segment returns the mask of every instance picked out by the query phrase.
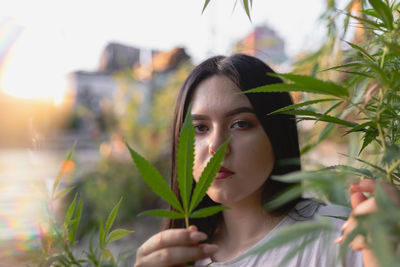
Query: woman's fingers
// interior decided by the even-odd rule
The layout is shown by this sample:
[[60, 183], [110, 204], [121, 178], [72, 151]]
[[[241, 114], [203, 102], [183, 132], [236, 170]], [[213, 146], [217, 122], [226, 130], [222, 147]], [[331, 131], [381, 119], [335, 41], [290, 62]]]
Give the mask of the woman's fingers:
[[367, 248], [366, 241], [365, 242], [365, 237], [361, 235], [357, 235], [351, 242], [349, 245], [354, 251], [360, 251]]
[[[370, 179], [364, 179], [359, 182], [360, 183], [352, 184], [350, 187], [350, 194], [352, 202], [352, 206], [353, 204], [352, 195], [355, 193], [354, 202], [356, 204], [357, 204], [357, 200], [361, 200], [361, 198], [357, 198], [363, 193], [371, 193], [371, 194], [375, 193], [375, 191], [376, 185], [378, 181]], [[387, 195], [392, 201], [396, 206], [400, 207], [400, 197], [398, 189], [393, 185], [383, 181], [379, 181], [379, 184]], [[360, 194], [355, 194], [358, 192]]]
[[372, 197], [360, 203], [353, 209], [354, 215], [363, 215], [372, 213], [377, 211], [378, 209], [378, 208], [375, 197]]
[[[361, 215], [370, 214], [374, 212], [378, 209], [375, 197], [372, 197], [359, 203], [353, 210], [352, 214], [346, 222], [342, 225], [341, 229], [343, 233], [340, 237], [335, 240], [335, 243], [343, 243], [346, 239], [349, 234], [354, 231], [357, 226], [357, 222], [354, 216]], [[367, 248], [366, 244], [365, 239], [362, 235], [357, 235], [351, 242], [349, 245], [353, 250], [361, 250]]]
[[198, 243], [207, 239], [207, 234], [197, 231], [197, 227], [191, 227], [188, 229], [169, 229], [161, 232], [153, 236], [148, 240], [139, 248], [138, 252], [138, 256], [142, 257], [147, 255], [153, 252], [164, 248], [178, 246], [192, 246], [198, 244]]
[[156, 251], [142, 258], [139, 266], [172, 266], [181, 264], [185, 264], [191, 261], [194, 261], [210, 256], [218, 250], [218, 248], [216, 245], [204, 244], [189, 247], [187, 246], [181, 246], [167, 247]]
[[[354, 217], [355, 216], [351, 216], [343, 225], [341, 229], [343, 232], [341, 236], [337, 238], [334, 242], [338, 244], [343, 244], [346, 239], [351, 232], [357, 227], [357, 223]], [[367, 248], [367, 247], [364, 236], [360, 235], [355, 236], [353, 239], [349, 244], [349, 247], [356, 251], [359, 251]]]
[[354, 192], [350, 193], [350, 200], [352, 208], [354, 209], [360, 204], [364, 201], [368, 199], [367, 198], [362, 192]]
[[359, 182], [351, 185], [350, 190], [350, 194], [354, 193], [355, 192], [374, 193], [375, 192], [376, 180], [368, 179], [363, 179]]

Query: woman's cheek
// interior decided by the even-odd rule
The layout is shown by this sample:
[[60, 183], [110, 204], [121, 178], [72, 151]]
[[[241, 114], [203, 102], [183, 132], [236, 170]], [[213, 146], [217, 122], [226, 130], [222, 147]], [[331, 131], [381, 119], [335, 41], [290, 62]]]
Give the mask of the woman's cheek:
[[203, 168], [202, 163], [202, 158], [204, 157], [204, 153], [202, 150], [202, 145], [203, 147], [202, 140], [198, 138], [195, 141], [195, 153], [193, 171], [193, 175], [196, 182], [200, 179], [200, 176]]

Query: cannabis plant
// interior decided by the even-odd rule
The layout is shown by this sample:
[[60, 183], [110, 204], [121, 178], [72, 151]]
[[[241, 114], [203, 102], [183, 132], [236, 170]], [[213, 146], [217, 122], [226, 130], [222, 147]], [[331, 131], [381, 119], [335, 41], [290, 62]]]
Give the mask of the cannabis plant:
[[72, 187], [67, 187], [61, 190], [57, 189], [65, 174], [66, 166], [73, 163], [72, 159], [73, 148], [68, 153], [53, 185], [50, 196], [48, 196], [48, 204], [47, 225], [48, 231], [46, 231], [40, 236], [42, 248], [36, 264], [31, 266], [118, 266], [118, 263], [125, 258], [129, 254], [121, 254], [116, 260], [113, 254], [106, 246], [111, 243], [122, 238], [126, 235], [134, 232], [123, 229], [116, 229], [111, 231], [114, 222], [122, 199], [116, 204], [110, 213], [105, 223], [101, 222], [98, 231], [97, 245], [94, 245], [93, 234], [90, 239], [89, 247], [84, 249], [80, 249], [79, 254], [77, 251], [79, 247], [77, 236], [77, 231], [82, 215], [83, 202], [76, 193], [66, 212], [64, 219], [60, 220], [57, 216], [54, 208], [56, 201], [59, 201], [73, 189]]
[[[278, 92], [293, 92], [298, 91], [308, 95], [311, 100], [289, 106], [273, 112], [296, 115], [297, 120], [311, 120], [317, 123], [325, 122], [326, 126], [313, 146], [309, 144], [302, 152], [309, 151], [327, 137], [336, 125], [345, 130], [344, 135], [352, 135], [350, 147], [357, 147], [356, 155], [347, 155], [349, 164], [329, 166], [313, 171], [304, 171], [273, 178], [285, 182], [301, 182], [301, 188], [295, 187], [280, 195], [268, 205], [274, 207], [281, 205], [305, 192], [310, 192], [326, 202], [344, 205], [348, 205], [348, 188], [350, 183], [364, 177], [386, 182], [396, 187], [400, 184], [400, 47], [400, 1], [378, 0], [356, 0], [348, 1], [345, 10], [338, 10], [334, 1], [327, 1], [327, 10], [321, 17], [327, 21], [328, 33], [327, 43], [307, 60], [316, 64], [311, 76], [293, 74], [274, 74], [283, 79], [286, 83], [263, 86], [249, 91], [253, 93]], [[342, 247], [342, 255], [356, 235], [362, 235], [376, 256], [381, 266], [398, 266], [400, 259], [400, 210], [387, 195], [378, 182], [374, 195], [379, 209], [376, 213], [356, 217], [358, 227], [346, 239]], [[319, 222], [299, 223], [280, 231], [277, 237], [263, 247], [258, 249], [255, 253], [278, 247], [301, 236], [322, 230], [327, 232], [331, 230], [324, 219]], [[340, 64], [321, 70], [316, 60], [321, 54], [338, 56], [338, 48], [341, 52]], [[337, 81], [329, 81], [316, 78], [320, 73], [339, 72]], [[356, 37], [352, 42], [343, 40], [352, 26], [356, 28]], [[345, 31], [339, 32], [337, 23], [341, 16], [345, 18], [339, 23]], [[243, 0], [245, 11], [249, 16], [249, 11], [246, 5], [249, 1]], [[328, 107], [321, 111], [321, 107], [329, 103]], [[287, 258], [293, 257], [295, 253], [291, 253]], [[211, 1], [205, 1], [205, 7]], [[340, 42], [340, 46], [332, 47]], [[296, 253], [303, 250], [299, 248]]]

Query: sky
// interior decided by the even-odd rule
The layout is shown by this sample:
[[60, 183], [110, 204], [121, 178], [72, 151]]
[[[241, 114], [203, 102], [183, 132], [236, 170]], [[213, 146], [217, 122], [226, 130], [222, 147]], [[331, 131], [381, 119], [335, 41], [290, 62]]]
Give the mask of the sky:
[[[203, 0], [43, 0], [0, 0], [1, 4], [0, 18], [12, 19], [15, 23], [23, 27], [23, 32], [13, 46], [12, 52], [7, 61], [7, 66], [3, 66], [3, 80], [1, 86], [16, 94], [18, 88], [25, 87], [20, 78], [21, 74], [35, 83], [48, 83], [42, 88], [50, 88], [68, 73], [78, 70], [93, 71], [97, 68], [102, 50], [111, 41], [142, 48], [169, 50], [177, 46], [183, 46], [196, 64], [210, 55], [221, 54], [230, 54], [233, 43], [245, 36], [256, 26], [266, 24], [273, 28], [285, 40], [287, 55], [293, 56], [302, 51], [310, 50], [317, 47], [323, 31], [317, 19], [323, 8], [324, 0], [309, 0], [305, 1], [291, 0], [253, 0], [253, 7], [251, 12], [252, 22], [247, 18], [239, 0], [235, 8], [235, 0], [212, 0], [202, 15]], [[50, 92], [43, 89], [42, 93], [36, 91], [35, 95], [43, 97]], [[27, 96], [29, 91], [25, 90], [21, 94]], [[42, 77], [46, 76], [46, 82]]]

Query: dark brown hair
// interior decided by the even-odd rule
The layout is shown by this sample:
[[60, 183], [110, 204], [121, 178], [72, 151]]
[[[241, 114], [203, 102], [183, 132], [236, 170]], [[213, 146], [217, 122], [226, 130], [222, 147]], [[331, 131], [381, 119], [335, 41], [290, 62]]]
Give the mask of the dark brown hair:
[[[178, 95], [175, 110], [173, 125], [173, 135], [171, 155], [172, 164], [171, 169], [171, 186], [175, 194], [179, 199], [179, 191], [176, 176], [176, 154], [179, 135], [194, 91], [201, 82], [214, 75], [224, 75], [234, 82], [242, 91], [269, 84], [282, 83], [281, 79], [267, 75], [275, 72], [259, 59], [242, 54], [236, 54], [229, 57], [217, 56], [208, 59], [203, 62], [193, 69], [185, 81]], [[298, 137], [295, 117], [290, 115], [266, 115], [277, 109], [293, 104], [289, 93], [282, 93], [249, 93], [244, 95], [250, 100], [256, 114], [272, 144], [275, 158], [275, 164], [273, 169], [271, 175], [279, 175], [288, 173], [294, 171], [300, 170], [299, 151]], [[211, 238], [220, 223], [222, 219], [222, 213], [202, 219], [196, 219], [190, 220], [190, 224], [196, 225], [200, 231], [204, 232]], [[263, 205], [273, 198], [272, 197], [294, 185], [276, 181], [268, 178], [263, 186], [262, 197]], [[164, 229], [185, 227], [183, 220], [169, 219], [165, 221]], [[280, 215], [286, 213], [300, 200], [296, 199], [270, 213]], [[216, 205], [207, 195], [200, 204], [198, 208]], [[283, 163], [284, 160], [290, 160], [291, 163]]]

